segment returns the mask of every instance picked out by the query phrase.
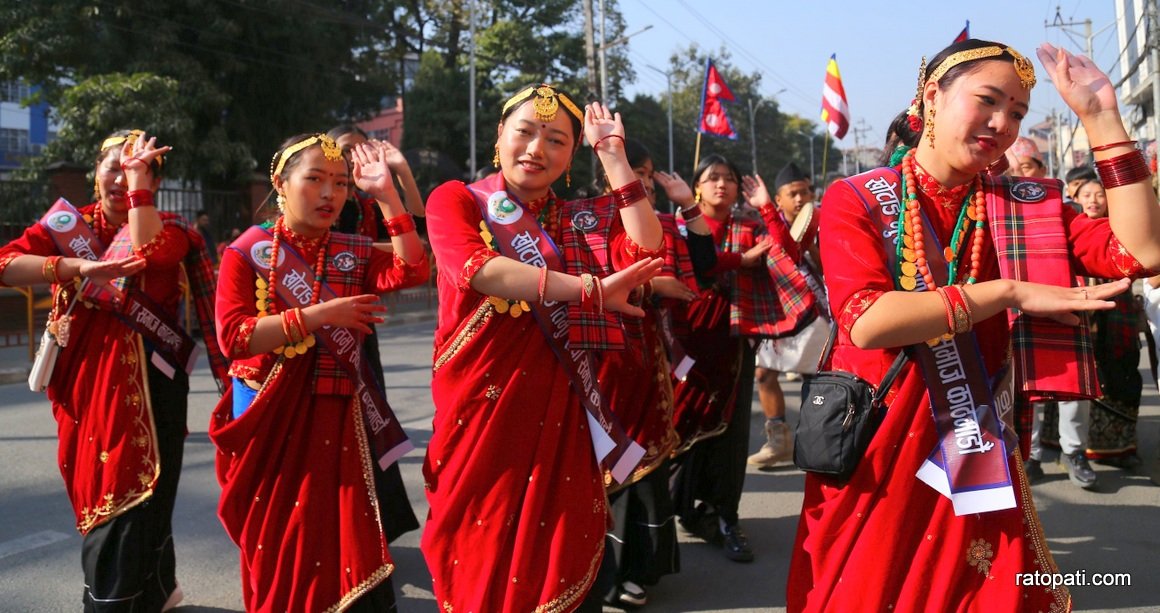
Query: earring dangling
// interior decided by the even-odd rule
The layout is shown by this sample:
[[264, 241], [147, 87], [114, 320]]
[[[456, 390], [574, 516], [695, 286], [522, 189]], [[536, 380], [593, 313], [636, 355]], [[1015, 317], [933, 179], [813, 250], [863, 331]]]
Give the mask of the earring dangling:
[[930, 146], [933, 150], [935, 138], [934, 129], [935, 125], [934, 121], [935, 115], [935, 109], [932, 108], [925, 123], [926, 136]]
[[278, 194], [276, 198], [276, 204], [279, 211], [284, 213], [285, 205], [285, 199], [282, 194]]
[[101, 195], [99, 183], [98, 179], [94, 178], [94, 194], [96, 199], [99, 200]]
[[694, 202], [699, 204], [701, 201], [701, 193], [699, 187], [695, 189], [694, 196]]
[[566, 169], [565, 179], [566, 183], [566, 187], [570, 187], [571, 182], [570, 173], [571, 166], [571, 162], [570, 161]]
[[500, 166], [500, 159], [498, 145], [497, 143], [495, 146], [495, 153], [493, 158], [492, 163], [494, 167], [499, 168]]

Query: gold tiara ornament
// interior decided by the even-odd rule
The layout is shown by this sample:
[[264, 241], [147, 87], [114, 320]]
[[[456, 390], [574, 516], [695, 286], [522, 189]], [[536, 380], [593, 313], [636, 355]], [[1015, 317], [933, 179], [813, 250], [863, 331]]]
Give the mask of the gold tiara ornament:
[[325, 158], [329, 161], [338, 161], [343, 159], [342, 151], [334, 139], [325, 134], [315, 134], [285, 148], [276, 154], [272, 160], [270, 176], [272, 181], [275, 176], [280, 175], [288, 159], [298, 152], [315, 144], [319, 144]]
[[556, 90], [550, 85], [542, 84], [536, 87], [525, 88], [510, 98], [503, 106], [501, 114], [507, 113], [513, 107], [534, 95], [533, 109], [538, 120], [550, 122], [555, 119], [560, 106], [564, 107], [569, 113], [579, 121], [583, 123], [583, 113], [577, 105], [565, 94]]
[[[123, 147], [126, 142], [132, 145], [140, 138], [144, 137], [145, 133], [143, 130], [135, 129], [129, 131], [129, 134], [122, 136], [113, 136], [105, 139], [101, 144], [100, 151], [103, 152], [113, 147]], [[164, 163], [164, 156], [157, 156], [155, 159], [159, 169]]]
[[1025, 57], [1010, 47], [989, 46], [961, 51], [953, 54], [946, 58], [924, 82], [936, 82], [944, 76], [946, 72], [955, 66], [966, 62], [989, 58], [998, 56], [1005, 52], [1009, 53], [1013, 59], [1013, 64], [1017, 75], [1023, 88], [1030, 89], [1036, 84], [1036, 79], [1033, 64]]

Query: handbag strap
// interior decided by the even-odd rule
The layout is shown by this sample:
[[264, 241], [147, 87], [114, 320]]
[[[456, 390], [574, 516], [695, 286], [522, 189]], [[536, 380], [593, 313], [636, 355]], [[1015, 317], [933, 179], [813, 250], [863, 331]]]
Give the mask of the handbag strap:
[[[881, 382], [876, 389], [874, 402], [878, 404], [891, 387], [909, 358], [907, 351], [908, 347], [902, 347], [897, 357], [885, 374]], [[823, 365], [828, 363], [836, 343], [838, 331], [838, 323], [836, 319], [832, 322], [830, 333], [816, 369], [819, 373], [823, 371]]]

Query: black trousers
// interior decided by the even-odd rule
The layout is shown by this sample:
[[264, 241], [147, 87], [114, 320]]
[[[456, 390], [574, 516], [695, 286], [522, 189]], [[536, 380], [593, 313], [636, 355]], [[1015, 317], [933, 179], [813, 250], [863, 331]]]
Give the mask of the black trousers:
[[720, 435], [698, 442], [688, 451], [672, 461], [671, 491], [676, 514], [684, 519], [696, 516], [696, 501], [702, 501], [713, 507], [716, 514], [729, 525], [738, 522], [738, 510], [744, 484], [749, 443], [751, 414], [754, 391], [755, 357], [753, 348], [746, 339], [743, 346], [733, 413], [725, 431]]
[[189, 377], [180, 369], [171, 380], [149, 363], [147, 370], [160, 462], [160, 472], [151, 497], [120, 515], [95, 527], [82, 540], [82, 557], [85, 585], [83, 601], [85, 613], [145, 613], [159, 611], [176, 586], [172, 518], [182, 464], [188, 405]]
[[[382, 471], [376, 461], [373, 468], [375, 485], [380, 511], [380, 518], [386, 538], [390, 542], [409, 531], [417, 530], [420, 526], [417, 518], [411, 506], [398, 464], [394, 463]], [[373, 333], [365, 337], [362, 348], [368, 360], [381, 390], [386, 390], [377, 335]]]

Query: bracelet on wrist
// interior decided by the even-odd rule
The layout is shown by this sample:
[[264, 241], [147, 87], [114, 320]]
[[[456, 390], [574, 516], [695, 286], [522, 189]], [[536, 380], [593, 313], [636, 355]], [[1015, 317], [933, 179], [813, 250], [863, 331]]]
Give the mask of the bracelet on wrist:
[[384, 226], [389, 236], [393, 237], [415, 231], [416, 227], [411, 213], [404, 213], [395, 217], [383, 220]]
[[642, 200], [647, 200], [648, 196], [647, 191], [642, 180], [639, 179], [611, 191], [618, 209], [622, 209], [632, 205]]
[[151, 207], [155, 206], [154, 195], [152, 191], [148, 189], [139, 189], [128, 192], [127, 197], [130, 210], [145, 207]]
[[1091, 147], [1090, 151], [1094, 153], [1103, 151], [1122, 146], [1130, 146], [1134, 147], [1138, 144], [1136, 140], [1125, 140]]
[[618, 134], [608, 134], [603, 137], [599, 138], [592, 146], [593, 150], [597, 151], [600, 144], [606, 140], [610, 138], [619, 138], [623, 145], [625, 138]]
[[1109, 189], [1137, 183], [1150, 179], [1151, 175], [1147, 162], [1142, 152], [1138, 150], [1132, 151], [1112, 158], [1096, 161], [1096, 171], [1104, 188]]

